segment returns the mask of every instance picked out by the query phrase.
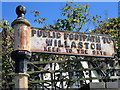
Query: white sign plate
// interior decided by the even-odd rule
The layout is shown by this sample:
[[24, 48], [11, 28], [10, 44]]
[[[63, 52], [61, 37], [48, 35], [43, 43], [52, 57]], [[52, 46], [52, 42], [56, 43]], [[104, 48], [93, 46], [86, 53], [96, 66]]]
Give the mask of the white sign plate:
[[115, 46], [113, 38], [110, 37], [106, 35], [102, 35], [88, 34], [83, 33], [69, 32], [61, 31], [49, 30], [45, 30], [34, 28], [32, 28], [31, 31], [31, 39], [30, 37], [31, 43], [31, 52], [35, 52], [48, 53], [60, 54], [77, 55], [88, 56], [105, 57], [114, 57], [115, 53]]

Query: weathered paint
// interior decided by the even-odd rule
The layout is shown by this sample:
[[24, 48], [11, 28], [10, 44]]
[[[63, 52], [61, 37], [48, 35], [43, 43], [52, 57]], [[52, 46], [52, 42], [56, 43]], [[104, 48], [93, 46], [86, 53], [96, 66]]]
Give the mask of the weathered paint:
[[15, 25], [14, 26], [15, 32], [14, 37], [15, 35], [14, 44], [14, 50], [25, 50], [30, 51], [30, 38], [31, 32], [30, 27], [25, 24], [17, 24]]
[[[31, 31], [31, 33], [33, 29], [36, 32], [32, 33], [30, 40], [31, 42], [31, 52], [35, 52], [48, 53], [60, 54], [77, 55], [93, 56], [102, 57], [114, 57], [115, 53], [115, 45], [114, 40], [110, 37], [106, 35], [102, 35], [88, 34], [81, 33], [69, 32], [59, 31], [49, 30], [45, 30], [34, 28], [32, 28]], [[81, 35], [82, 35], [82, 40], [71, 40], [68, 38], [70, 35], [71, 34], [76, 35], [74, 34]], [[97, 35], [100, 39], [100, 41], [94, 41], [96, 40], [95, 38], [93, 43], [93, 41], [87, 41], [87, 39], [84, 40], [84, 35], [93, 37], [97, 37]], [[44, 31], [49, 32], [49, 33], [51, 36], [52, 37], [48, 36], [45, 37], [41, 35], [42, 36], [37, 36], [37, 31], [39, 31], [43, 33]], [[86, 45], [83, 45], [82, 49], [77, 47], [79, 42], [82, 42], [83, 44], [88, 43], [88, 47], [87, 49]], [[60, 47], [57, 45], [55, 45], [55, 40], [60, 41], [60, 43], [64, 46]], [[47, 38], [48, 40], [52, 40], [52, 45], [48, 45], [48, 47], [46, 42]], [[59, 33], [60, 33], [60, 38], [55, 37], [55, 34]], [[101, 45], [100, 48], [102, 49], [96, 49], [97, 44]], [[68, 33], [68, 37], [65, 39], [64, 37], [65, 33]], [[70, 47], [65, 47], [65, 41], [67, 41], [67, 43]], [[71, 46], [73, 42], [76, 44], [76, 47], [72, 47]], [[104, 38], [106, 38], [108, 42], [104, 43], [103, 37]], [[81, 50], [85, 51], [84, 52], [83, 54], [81, 51]], [[53, 37], [52, 38], [53, 31], [54, 33]], [[72, 49], [72, 52], [68, 50]], [[108, 40], [109, 37], [111, 42], [109, 42], [109, 38]], [[95, 53], [92, 52], [96, 51], [95, 52]], [[47, 50], [44, 49], [46, 48]], [[77, 51], [80, 50], [79, 52]], [[48, 49], [49, 47], [49, 51]], [[93, 47], [94, 49], [92, 49]], [[57, 43], [58, 45], [58, 42]], [[94, 47], [95, 45], [95, 48]]]
[[26, 19], [22, 17], [19, 17], [13, 21], [11, 25], [14, 29], [14, 50], [25, 50], [30, 51], [30, 40], [31, 32], [30, 27], [31, 29], [30, 24]]
[[28, 76], [30, 75], [22, 73], [19, 73], [15, 75], [15, 89], [18, 89], [18, 87], [21, 89], [28, 90]]

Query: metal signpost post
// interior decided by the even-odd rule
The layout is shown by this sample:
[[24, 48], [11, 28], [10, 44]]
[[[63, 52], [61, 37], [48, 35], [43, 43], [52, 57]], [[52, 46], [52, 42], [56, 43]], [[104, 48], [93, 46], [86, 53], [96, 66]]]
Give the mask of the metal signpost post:
[[31, 57], [31, 53], [29, 52], [30, 44], [29, 38], [30, 36], [30, 24], [24, 17], [25, 12], [26, 14], [26, 8], [23, 6], [21, 5], [16, 8], [16, 12], [18, 16], [18, 18], [12, 22], [12, 26], [14, 29], [14, 35], [15, 33], [14, 37], [15, 35], [14, 40], [14, 50], [11, 55], [12, 58], [15, 62], [15, 74], [16, 72], [15, 79], [15, 88], [18, 89], [27, 89], [28, 87], [28, 81], [27, 66], [27, 62], [30, 58]]

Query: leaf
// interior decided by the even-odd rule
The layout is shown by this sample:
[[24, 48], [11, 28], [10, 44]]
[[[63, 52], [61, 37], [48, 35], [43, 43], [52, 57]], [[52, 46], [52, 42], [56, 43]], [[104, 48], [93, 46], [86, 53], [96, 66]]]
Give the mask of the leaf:
[[47, 18], [42, 18], [43, 21], [47, 20], [45, 19]]

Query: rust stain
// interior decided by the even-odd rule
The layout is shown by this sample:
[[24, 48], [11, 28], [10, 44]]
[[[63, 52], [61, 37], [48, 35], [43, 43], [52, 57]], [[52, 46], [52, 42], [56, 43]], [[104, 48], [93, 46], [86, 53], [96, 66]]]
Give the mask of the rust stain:
[[[20, 41], [19, 39], [20, 45], [18, 48], [20, 50], [26, 50], [30, 51], [30, 36], [31, 34], [30, 27], [29, 27], [25, 25], [21, 25], [20, 28], [19, 32], [20, 36]], [[27, 29], [27, 30], [24, 29], [28, 28]]]

